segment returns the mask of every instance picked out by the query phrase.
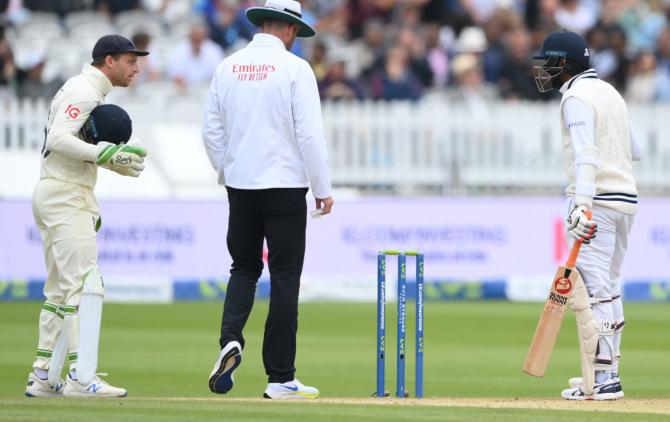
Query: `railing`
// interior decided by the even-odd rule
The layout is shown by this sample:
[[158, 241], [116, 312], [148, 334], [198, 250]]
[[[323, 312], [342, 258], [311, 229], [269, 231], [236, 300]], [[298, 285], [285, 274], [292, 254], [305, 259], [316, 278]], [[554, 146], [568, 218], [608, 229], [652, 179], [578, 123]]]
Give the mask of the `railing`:
[[[324, 120], [329, 147], [334, 184], [339, 187], [410, 194], [427, 193], [477, 194], [509, 193], [528, 194], [558, 194], [565, 185], [558, 104], [492, 102], [485, 113], [474, 114], [465, 106], [434, 100], [417, 103], [330, 103], [323, 106]], [[642, 161], [634, 165], [640, 191], [649, 194], [670, 194], [670, 179], [667, 174], [670, 164], [670, 138], [666, 135], [670, 106], [639, 105], [630, 107], [631, 118], [642, 147]], [[114, 100], [128, 110], [133, 119], [136, 133], [152, 148], [161, 148], [166, 139], [154, 139], [157, 133], [165, 134], [171, 131], [159, 130], [161, 126], [184, 125], [195, 138], [183, 143], [184, 147], [200, 149], [198, 136], [204, 99], [194, 97], [172, 98], [157, 108], [156, 99], [148, 103], [145, 98], [124, 96]], [[45, 102], [0, 101], [0, 157], [3, 150], [40, 149], [44, 138], [43, 128], [48, 106]], [[179, 175], [165, 174], [170, 183], [179, 183]], [[164, 172], [170, 172], [170, 166], [163, 165]]]

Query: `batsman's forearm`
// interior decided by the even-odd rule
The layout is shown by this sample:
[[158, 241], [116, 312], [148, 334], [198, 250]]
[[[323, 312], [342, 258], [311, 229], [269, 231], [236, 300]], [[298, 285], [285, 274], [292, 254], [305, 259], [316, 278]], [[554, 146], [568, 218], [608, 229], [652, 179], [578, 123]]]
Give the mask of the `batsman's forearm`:
[[599, 163], [598, 157], [599, 153], [598, 148], [592, 145], [587, 145], [582, 148], [576, 158], [575, 162], [577, 169], [575, 188], [575, 205], [583, 205], [592, 208], [593, 198], [596, 194], [596, 183], [597, 171]]

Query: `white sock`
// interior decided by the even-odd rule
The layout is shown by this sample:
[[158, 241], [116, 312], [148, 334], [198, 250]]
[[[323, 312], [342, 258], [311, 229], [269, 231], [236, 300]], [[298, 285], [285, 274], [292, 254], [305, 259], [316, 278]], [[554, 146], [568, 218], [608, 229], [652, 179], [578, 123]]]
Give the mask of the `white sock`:
[[46, 380], [48, 377], [48, 370], [39, 368], [33, 368], [33, 371], [38, 378], [42, 380]]
[[69, 375], [71, 379], [76, 380], [77, 380], [76, 369], [72, 369], [69, 371]]

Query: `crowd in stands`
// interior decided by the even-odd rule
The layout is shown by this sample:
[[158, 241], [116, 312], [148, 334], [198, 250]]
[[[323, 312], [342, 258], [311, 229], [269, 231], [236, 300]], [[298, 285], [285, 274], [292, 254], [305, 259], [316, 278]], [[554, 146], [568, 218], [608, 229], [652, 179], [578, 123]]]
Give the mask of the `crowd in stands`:
[[[310, 63], [317, 77], [323, 100], [417, 100], [430, 96], [442, 96], [451, 101], [463, 102], [475, 113], [486, 113], [487, 104], [497, 99], [541, 101], [557, 98], [557, 92], [539, 94], [532, 77], [533, 56], [549, 32], [564, 29], [583, 34], [591, 48], [591, 62], [601, 78], [610, 82], [631, 102], [670, 102], [670, 0], [302, 0], [303, 18], [316, 27], [319, 34], [315, 39], [298, 40], [292, 51]], [[18, 60], [13, 54], [22, 41], [22, 27], [35, 16], [49, 13], [58, 17], [65, 37], [73, 38], [73, 29], [67, 25], [70, 16], [92, 10], [120, 30], [122, 19], [134, 12], [153, 17], [133, 29], [131, 36], [139, 48], [146, 48], [155, 53], [141, 60], [142, 73], [135, 84], [170, 82], [176, 91], [187, 92], [191, 86], [207, 83], [221, 59], [245, 45], [257, 30], [245, 20], [244, 9], [260, 4], [264, 0], [0, 0], [3, 25], [0, 35], [0, 85], [13, 89], [21, 97], [48, 97], [72, 74], [53, 73], [43, 74], [49, 51], [36, 50]]]

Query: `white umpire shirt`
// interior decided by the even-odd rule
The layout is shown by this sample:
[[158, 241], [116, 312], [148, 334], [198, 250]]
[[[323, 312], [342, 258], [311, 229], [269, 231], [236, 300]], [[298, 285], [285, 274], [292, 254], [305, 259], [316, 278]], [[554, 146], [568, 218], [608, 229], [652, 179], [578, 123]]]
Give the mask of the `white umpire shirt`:
[[315, 76], [307, 62], [287, 51], [281, 40], [273, 35], [260, 33], [243, 49], [228, 57], [219, 65], [210, 85], [203, 132], [203, 140], [210, 162], [219, 175], [219, 184], [239, 189], [258, 189], [311, 187], [315, 198], [326, 198], [331, 196], [331, 182], [319, 95]]

